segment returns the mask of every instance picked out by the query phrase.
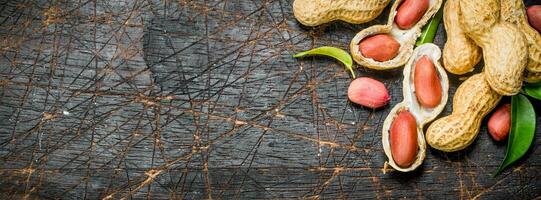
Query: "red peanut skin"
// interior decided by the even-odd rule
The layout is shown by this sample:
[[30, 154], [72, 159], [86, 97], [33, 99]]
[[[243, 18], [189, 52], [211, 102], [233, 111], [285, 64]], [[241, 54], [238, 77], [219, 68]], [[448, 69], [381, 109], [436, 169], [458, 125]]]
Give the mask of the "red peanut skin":
[[439, 105], [441, 101], [442, 93], [441, 82], [434, 65], [426, 55], [418, 59], [415, 65], [414, 78], [415, 94], [419, 103], [422, 107], [429, 108], [433, 108]]
[[535, 29], [540, 33], [541, 33], [541, 5], [534, 5], [527, 8], [527, 14], [528, 20], [531, 26]]
[[371, 58], [377, 61], [382, 62], [390, 60], [398, 55], [400, 46], [399, 42], [391, 36], [387, 34], [380, 34], [368, 37], [362, 40], [359, 45], [359, 50], [364, 57]]
[[501, 141], [505, 140], [508, 136], [511, 124], [511, 105], [509, 104], [505, 104], [499, 108], [493, 113], [488, 122], [488, 130], [493, 139], [497, 141]]
[[406, 0], [401, 3], [401, 4], [397, 10], [397, 13], [395, 18], [395, 22], [400, 29], [409, 29], [415, 25], [422, 17], [425, 13], [429, 6], [429, 0]]
[[374, 79], [365, 77], [360, 77], [351, 82], [348, 88], [348, 97], [352, 102], [374, 109], [382, 107], [388, 104], [391, 99], [387, 90], [384, 84]]
[[390, 133], [390, 137], [391, 151], [393, 159], [398, 166], [403, 167], [407, 167], [411, 165], [415, 159], [417, 155], [418, 151], [417, 124], [415, 119], [411, 113], [406, 110], [402, 110], [394, 120], [391, 126]]

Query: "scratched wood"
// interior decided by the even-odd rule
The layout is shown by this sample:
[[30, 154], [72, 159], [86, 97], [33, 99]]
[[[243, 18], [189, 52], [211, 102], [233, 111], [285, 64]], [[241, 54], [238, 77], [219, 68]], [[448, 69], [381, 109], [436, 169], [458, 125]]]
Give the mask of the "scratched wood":
[[[428, 148], [426, 160], [419, 169], [411, 173], [383, 172], [385, 157], [380, 143], [382, 122], [394, 104], [402, 101], [402, 70], [380, 71], [356, 68], [357, 75], [373, 77], [385, 83], [392, 96], [390, 105], [375, 111], [347, 102], [346, 90], [351, 79], [338, 63], [328, 58], [292, 59], [291, 54], [322, 45], [338, 46], [345, 49], [356, 32], [371, 25], [385, 23], [388, 9], [374, 21], [360, 26], [337, 22], [314, 28], [303, 27], [294, 19], [291, 8], [292, 0], [199, 0], [191, 1], [125, 0], [23, 1], [0, 1], [0, 193], [1, 199], [96, 199], [100, 198], [161, 199], [258, 199], [303, 198], [344, 199], [444, 198], [525, 199], [539, 197], [541, 193], [541, 137], [536, 137], [527, 157], [497, 177], [491, 177], [504, 157], [506, 144], [492, 141], [486, 130], [485, 120], [476, 141], [466, 150], [448, 154]], [[467, 74], [463, 76], [450, 75], [451, 96]], [[445, 41], [445, 33], [441, 26], [434, 43], [442, 47]], [[449, 114], [452, 108], [449, 103], [443, 114]], [[535, 103], [539, 114], [541, 104]]]

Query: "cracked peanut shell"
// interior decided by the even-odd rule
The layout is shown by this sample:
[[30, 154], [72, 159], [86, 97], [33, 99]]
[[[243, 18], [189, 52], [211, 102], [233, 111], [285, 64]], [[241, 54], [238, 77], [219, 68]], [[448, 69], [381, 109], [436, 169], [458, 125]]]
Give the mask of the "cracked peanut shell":
[[[415, 42], [420, 35], [423, 27], [435, 14], [441, 6], [442, 0], [430, 0], [428, 8], [420, 20], [412, 27], [403, 31], [396, 25], [395, 20], [396, 13], [399, 6], [403, 0], [396, 0], [393, 4], [389, 16], [387, 25], [375, 25], [365, 29], [356, 34], [356, 35], [352, 40], [350, 44], [350, 51], [353, 58], [358, 64], [372, 69], [381, 70], [386, 70], [396, 68], [404, 65], [412, 55]], [[399, 52], [397, 56], [389, 60], [381, 62], [364, 56], [362, 54], [359, 50], [359, 43], [365, 38], [377, 34], [391, 34], [400, 44]]]
[[[403, 85], [403, 92], [404, 100], [393, 107], [384, 122], [382, 129], [382, 143], [384, 151], [388, 159], [388, 162], [391, 167], [399, 171], [404, 172], [412, 171], [421, 165], [426, 155], [426, 143], [423, 131], [423, 127], [438, 116], [442, 111], [447, 103], [449, 84], [447, 75], [444, 69], [439, 62], [441, 55], [441, 51], [438, 46], [430, 43], [426, 43], [416, 48], [406, 65], [403, 72], [404, 76]], [[407, 110], [415, 117], [417, 124], [417, 132], [418, 150], [416, 158], [410, 166], [406, 167], [401, 167], [395, 163], [391, 150], [390, 133], [391, 125], [395, 119], [402, 110]], [[439, 77], [442, 93], [440, 102], [435, 108], [425, 108], [420, 105], [415, 94], [414, 75], [416, 63], [418, 59], [426, 55], [433, 64]]]

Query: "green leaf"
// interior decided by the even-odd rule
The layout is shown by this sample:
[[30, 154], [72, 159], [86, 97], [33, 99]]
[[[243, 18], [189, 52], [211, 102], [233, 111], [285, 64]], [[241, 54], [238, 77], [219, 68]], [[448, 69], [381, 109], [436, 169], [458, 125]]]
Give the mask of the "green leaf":
[[495, 176], [502, 172], [505, 168], [509, 166], [519, 159], [526, 153], [530, 146], [533, 140], [535, 129], [536, 118], [534, 109], [531, 103], [525, 95], [519, 94], [512, 97], [511, 104], [511, 125], [506, 155], [503, 161], [494, 176]]
[[321, 55], [329, 56], [334, 58], [340, 61], [344, 64], [346, 69], [350, 72], [354, 80], [355, 78], [355, 74], [352, 67], [353, 66], [353, 62], [351, 56], [345, 51], [341, 49], [334, 47], [324, 46], [322, 47], [321, 47], [306, 51], [293, 55], [294, 58], [298, 58], [306, 56]]
[[541, 82], [538, 83], [532, 84], [530, 84], [524, 85], [523, 89], [524, 93], [530, 96], [539, 100], [541, 100]]
[[431, 43], [433, 42], [438, 29], [439, 25], [441, 22], [443, 15], [443, 6], [445, 2], [445, 0], [442, 4], [442, 5], [438, 11], [435, 15], [429, 22], [428, 24], [424, 26], [421, 35], [417, 40], [416, 42], [416, 46], [419, 46], [425, 43]]

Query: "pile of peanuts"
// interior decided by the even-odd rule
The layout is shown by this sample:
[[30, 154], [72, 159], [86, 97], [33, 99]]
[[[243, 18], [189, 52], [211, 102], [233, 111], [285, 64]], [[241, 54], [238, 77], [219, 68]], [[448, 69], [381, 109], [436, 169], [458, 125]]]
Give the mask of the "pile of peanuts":
[[[531, 82], [537, 82], [541, 80], [541, 38], [539, 25], [541, 21], [541, 6], [533, 6], [528, 9], [528, 14], [521, 0], [447, 0], [444, 10], [444, 21], [447, 34], [447, 40], [443, 53], [444, 66], [448, 72], [455, 74], [462, 74], [472, 71], [482, 57], [484, 61], [484, 67], [483, 72], [472, 76], [459, 86], [454, 96], [453, 111], [451, 115], [439, 119], [432, 123], [426, 134], [426, 138], [429, 145], [438, 150], [449, 152], [461, 150], [470, 145], [476, 137], [479, 131], [481, 120], [496, 107], [502, 96], [509, 96], [517, 94], [520, 90], [524, 81]], [[510, 117], [508, 105], [503, 105], [492, 117], [489, 121], [488, 128], [495, 140], [500, 140], [508, 134]], [[498, 121], [506, 123], [493, 123]]]
[[[432, 44], [421, 45], [414, 50], [414, 43], [421, 33], [421, 29], [442, 5], [442, 0], [396, 0], [391, 8], [388, 23], [384, 25], [374, 25], [359, 32], [351, 41], [350, 52], [355, 62], [365, 67], [378, 70], [385, 70], [404, 66], [404, 101], [398, 104], [392, 109], [383, 126], [382, 144], [390, 164], [394, 169], [401, 171], [412, 171], [421, 164], [425, 156], [425, 143], [436, 149], [447, 152], [462, 150], [472, 143], [478, 134], [482, 119], [495, 108], [503, 96], [510, 96], [518, 93], [524, 82], [541, 82], [541, 5], [532, 6], [526, 9], [522, 0], [447, 0], [444, 7], [444, 23], [447, 34], [447, 40], [443, 52], [443, 67], [438, 63], [441, 53], [439, 48]], [[369, 21], [379, 15], [389, 1], [365, 0], [361, 1], [349, 0], [326, 1], [294, 0], [294, 14], [302, 24], [309, 26], [319, 25], [335, 20], [341, 20], [352, 23], [361, 23]], [[348, 96], [352, 102], [376, 108], [386, 105], [390, 98], [383, 84], [369, 78], [360, 78], [352, 82], [348, 91]], [[448, 82], [445, 71], [459, 76], [471, 72], [480, 61], [482, 57], [484, 61], [484, 68], [482, 72], [471, 76], [459, 86], [453, 97], [453, 113], [432, 122], [424, 135], [423, 126], [433, 120], [441, 113], [447, 102]], [[499, 141], [505, 139], [509, 131], [510, 115], [510, 104], [505, 104], [495, 112], [489, 121], [488, 128], [494, 139]]]

